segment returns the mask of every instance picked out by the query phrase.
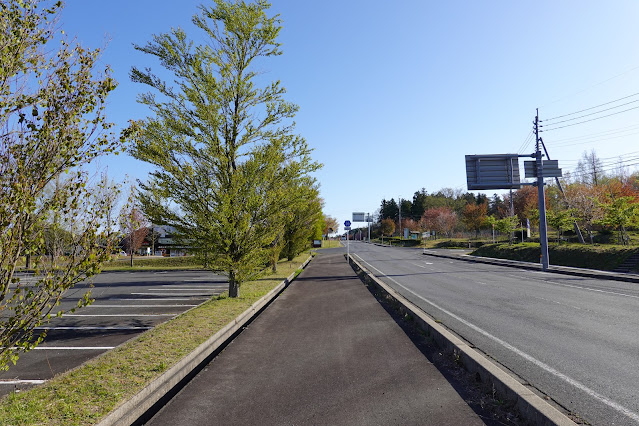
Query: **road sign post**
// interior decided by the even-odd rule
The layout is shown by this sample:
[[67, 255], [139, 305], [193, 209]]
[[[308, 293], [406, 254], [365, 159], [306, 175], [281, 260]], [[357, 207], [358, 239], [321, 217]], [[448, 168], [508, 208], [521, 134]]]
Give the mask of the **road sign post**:
[[347, 220], [344, 223], [346, 231], [347, 251], [347, 262], [351, 263], [350, 262], [349, 241], [349, 235], [350, 231], [351, 221]]

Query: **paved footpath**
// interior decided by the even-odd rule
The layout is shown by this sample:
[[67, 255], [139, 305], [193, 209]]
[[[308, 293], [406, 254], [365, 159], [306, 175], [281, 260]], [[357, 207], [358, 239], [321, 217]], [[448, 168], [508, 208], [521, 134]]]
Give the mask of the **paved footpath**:
[[323, 424], [360, 425], [474, 425], [484, 424], [441, 374], [416, 347], [356, 276], [342, 254], [322, 250], [291, 286], [148, 423], [154, 425], [287, 425]]

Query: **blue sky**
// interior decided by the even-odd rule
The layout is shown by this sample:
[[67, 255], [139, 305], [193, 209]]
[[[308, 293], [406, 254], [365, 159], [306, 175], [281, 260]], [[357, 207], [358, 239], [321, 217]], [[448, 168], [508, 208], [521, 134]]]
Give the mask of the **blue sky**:
[[[325, 165], [317, 175], [326, 212], [344, 222], [354, 211], [375, 212], [383, 198], [409, 198], [422, 187], [431, 193], [445, 187], [466, 190], [464, 154], [531, 153], [534, 146], [525, 144], [537, 107], [542, 120], [592, 107], [639, 92], [639, 30], [636, 24], [639, 8], [637, 0], [516, 2], [503, 0], [487, 1], [322, 1], [273, 0], [270, 12], [281, 15], [283, 26], [280, 38], [284, 55], [258, 64], [267, 79], [279, 79], [288, 90], [287, 99], [300, 105], [296, 128], [314, 149], [314, 158]], [[108, 116], [119, 128], [148, 114], [146, 108], [136, 103], [136, 95], [145, 88], [129, 81], [129, 68], [149, 66], [159, 71], [159, 65], [132, 48], [133, 43], [145, 44], [151, 36], [181, 26], [197, 40], [202, 36], [194, 31], [189, 20], [203, 1], [136, 0], [107, 2], [68, 0], [61, 19], [62, 28], [86, 47], [106, 47], [101, 60], [112, 67], [119, 86], [109, 99]], [[639, 109], [542, 134], [552, 158], [566, 171], [573, 169], [584, 151], [593, 149], [608, 163], [638, 157]], [[116, 179], [145, 179], [150, 167], [126, 156], [104, 158], [100, 163]], [[639, 105], [635, 103], [609, 112], [616, 112]], [[631, 96], [624, 103], [639, 99]]]

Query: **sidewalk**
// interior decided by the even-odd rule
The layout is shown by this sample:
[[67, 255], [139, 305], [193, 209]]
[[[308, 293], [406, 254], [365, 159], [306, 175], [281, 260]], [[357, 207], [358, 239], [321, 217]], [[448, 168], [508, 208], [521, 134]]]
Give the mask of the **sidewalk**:
[[317, 256], [291, 286], [148, 423], [154, 425], [268, 425], [341, 424], [360, 425], [479, 425], [484, 423], [463, 400], [442, 375], [415, 346], [356, 276], [341, 254], [324, 251]]

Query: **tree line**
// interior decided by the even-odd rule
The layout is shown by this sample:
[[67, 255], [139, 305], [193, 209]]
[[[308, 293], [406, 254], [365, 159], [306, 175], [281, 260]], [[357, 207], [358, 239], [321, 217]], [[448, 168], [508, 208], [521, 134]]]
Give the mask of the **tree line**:
[[[377, 222], [373, 229], [373, 235], [400, 234], [399, 220], [401, 203], [401, 228], [408, 228], [412, 231], [431, 231], [438, 235], [449, 237], [460, 235], [479, 237], [480, 233], [494, 229], [506, 235], [529, 224], [534, 229], [539, 227], [538, 194], [535, 186], [523, 186], [511, 193], [487, 195], [481, 193], [477, 194], [446, 188], [430, 194], [424, 188], [415, 192], [411, 200], [382, 200], [377, 215]], [[558, 238], [567, 233], [582, 233], [585, 242], [594, 243], [598, 234], [604, 232], [615, 232], [617, 243], [629, 244], [628, 230], [637, 227], [639, 218], [639, 172], [631, 172], [622, 166], [607, 171], [593, 149], [583, 154], [574, 172], [567, 172], [560, 180], [561, 187], [549, 179], [546, 188], [547, 223]]]

